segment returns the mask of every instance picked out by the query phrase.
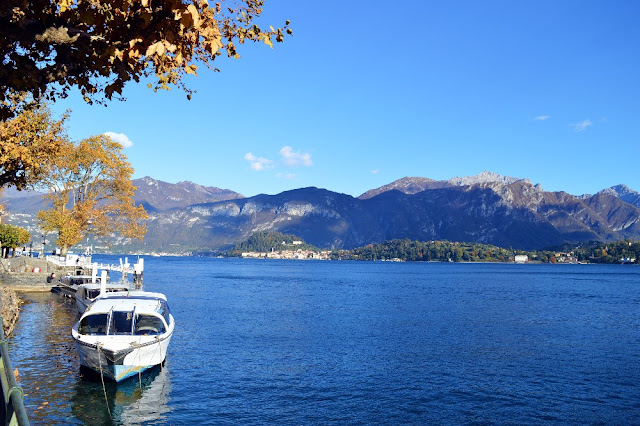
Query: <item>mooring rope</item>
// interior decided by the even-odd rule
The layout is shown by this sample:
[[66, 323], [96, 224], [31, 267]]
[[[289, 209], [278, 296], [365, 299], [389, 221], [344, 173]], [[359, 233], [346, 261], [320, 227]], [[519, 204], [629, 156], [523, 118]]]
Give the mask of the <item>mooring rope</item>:
[[[141, 379], [142, 371], [140, 368], [138, 372], [139, 378], [139, 384], [141, 391], [142, 389], [142, 384]], [[141, 348], [138, 348], [138, 359], [139, 357], [138, 363], [139, 363], [138, 367], [142, 366], [141, 365]]]
[[[97, 351], [99, 366], [100, 373], [105, 401], [109, 416], [112, 422], [113, 422], [113, 418], [110, 409], [106, 392], [106, 388], [105, 386], [103, 372], [101, 364], [101, 351], [100, 347], [101, 347], [100, 343], [97, 343]], [[106, 354], [105, 357], [106, 359]]]
[[158, 345], [160, 364], [161, 373], [162, 379], [162, 388], [161, 392], [164, 392], [166, 386], [167, 380], [166, 376], [164, 374], [164, 370], [163, 365], [164, 361], [162, 358], [162, 354], [161, 341], [158, 336], [154, 337], [156, 338]]
[[158, 344], [159, 358], [160, 359], [161, 373], [163, 370], [163, 364], [161, 342], [158, 336], [155, 337], [155, 338]]

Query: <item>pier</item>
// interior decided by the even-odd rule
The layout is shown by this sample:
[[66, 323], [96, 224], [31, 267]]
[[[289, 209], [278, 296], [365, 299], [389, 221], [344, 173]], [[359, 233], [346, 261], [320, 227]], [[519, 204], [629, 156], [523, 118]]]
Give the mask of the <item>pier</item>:
[[133, 264], [129, 264], [127, 256], [123, 262], [121, 258], [119, 264], [93, 263], [91, 255], [72, 255], [70, 254], [65, 256], [57, 256], [51, 255], [46, 257], [47, 264], [50, 264], [60, 269], [68, 269], [73, 268], [77, 269], [92, 270], [96, 265], [99, 270], [113, 271], [122, 273], [123, 275], [130, 274], [142, 276], [144, 265], [144, 258], [139, 258], [137, 262]]

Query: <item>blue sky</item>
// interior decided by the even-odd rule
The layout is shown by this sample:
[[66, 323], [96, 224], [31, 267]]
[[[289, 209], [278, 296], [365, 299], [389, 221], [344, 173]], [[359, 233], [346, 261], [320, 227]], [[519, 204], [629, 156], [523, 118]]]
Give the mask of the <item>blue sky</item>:
[[231, 189], [247, 196], [315, 186], [356, 196], [407, 175], [441, 179], [473, 175], [486, 170], [505, 175], [527, 178], [551, 191], [564, 190], [573, 194], [593, 193], [621, 182], [640, 192], [640, 24], [640, 1], [406, 1], [266, 0], [261, 24], [280, 26], [289, 18], [294, 35], [272, 49], [264, 45], [241, 46], [239, 60], [223, 59], [215, 63], [223, 72], [215, 74], [201, 67], [197, 78], [188, 77], [187, 83], [198, 91], [190, 102], [179, 89], [155, 93], [142, 84], [129, 84], [125, 89], [126, 102], [110, 102], [107, 107], [85, 105], [78, 95], [55, 103], [54, 110], [72, 109], [69, 133], [74, 140], [106, 132], [125, 135], [132, 144], [124, 150], [136, 171], [134, 178], [148, 176], [169, 182], [189, 180], [204, 185]]

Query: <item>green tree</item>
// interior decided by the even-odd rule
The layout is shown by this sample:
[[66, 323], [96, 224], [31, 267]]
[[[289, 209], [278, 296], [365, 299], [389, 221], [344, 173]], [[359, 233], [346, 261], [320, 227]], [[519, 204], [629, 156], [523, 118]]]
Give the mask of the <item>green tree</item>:
[[[30, 233], [26, 229], [16, 226], [8, 224], [0, 224], [0, 249], [10, 249], [15, 250], [15, 248], [25, 245], [30, 241], [31, 237]], [[4, 251], [5, 253], [5, 258], [8, 254], [9, 250]]]

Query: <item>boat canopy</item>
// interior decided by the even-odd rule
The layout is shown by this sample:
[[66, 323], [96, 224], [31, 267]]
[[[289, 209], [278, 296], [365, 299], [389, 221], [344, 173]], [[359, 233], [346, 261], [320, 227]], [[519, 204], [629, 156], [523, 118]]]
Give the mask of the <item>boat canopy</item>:
[[118, 311], [114, 310], [108, 314], [100, 313], [88, 315], [82, 318], [78, 327], [78, 333], [85, 335], [160, 335], [166, 333], [166, 326], [165, 322], [161, 316], [155, 313], [135, 313], [135, 311]]
[[[59, 279], [59, 282], [62, 284], [73, 286], [92, 283], [92, 276], [64, 276]], [[96, 277], [96, 283], [100, 283], [101, 281], [100, 277]]]
[[139, 292], [129, 292], [128, 296], [121, 293], [108, 293], [99, 297], [90, 305], [81, 318], [78, 327], [78, 333], [86, 335], [160, 335], [165, 333], [171, 320], [170, 311], [165, 296], [160, 294]]

